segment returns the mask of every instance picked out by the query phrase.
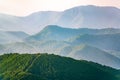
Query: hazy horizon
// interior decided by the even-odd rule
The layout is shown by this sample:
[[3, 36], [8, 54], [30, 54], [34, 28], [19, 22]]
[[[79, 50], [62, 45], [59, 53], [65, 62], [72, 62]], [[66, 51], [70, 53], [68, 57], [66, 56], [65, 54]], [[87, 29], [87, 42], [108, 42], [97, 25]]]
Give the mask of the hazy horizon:
[[101, 0], [83, 0], [85, 1], [81, 0], [70, 0], [72, 1], [66, 0], [50, 0], [52, 1], [46, 0], [23, 0], [25, 1], [21, 0], [8, 0], [10, 1], [4, 0], [5, 1], [0, 0], [0, 13], [12, 15], [19, 16], [26, 16], [35, 12], [42, 11], [64, 11], [64, 10], [72, 8], [78, 6], [94, 5], [97, 6], [109, 6], [113, 7], [120, 8], [120, 1], [116, 0], [112, 1], [114, 0], [105, 0], [107, 1]]
[[[110, 0], [109, 1], [87, 0], [81, 1], [83, 0], [78, 0], [72, 1], [74, 0], [68, 1], [69, 0], [63, 1], [51, 0], [51, 2], [50, 2], [47, 0], [43, 1], [39, 0], [41, 1], [34, 0], [36, 1], [30, 0], [21, 1], [17, 0], [3, 1], [0, 0], [0, 22], [0, 30], [7, 31], [23, 31], [30, 34], [34, 34], [41, 31], [45, 26], [50, 25], [56, 25], [61, 26], [67, 28], [91, 28], [95, 29], [112, 28], [120, 28], [120, 22], [119, 24], [120, 16], [119, 17], [120, 9], [119, 5], [116, 4], [120, 2], [118, 1], [114, 1], [114, 2]], [[40, 11], [59, 11], [57, 12], [50, 12], [40, 13]], [[75, 11], [74, 9], [75, 7]], [[31, 15], [32, 14], [34, 15]]]
[[76, 7], [89, 6], [102, 7], [113, 7], [119, 9], [120, 9], [120, 8], [113, 6], [103, 6], [91, 5], [77, 5], [79, 6], [74, 6], [60, 11], [55, 10], [41, 10], [29, 13], [28, 13], [24, 15], [19, 15], [8, 13], [6, 13], [0, 12], [0, 14], [13, 16], [20, 17], [26, 17], [35, 13], [40, 12], [44, 12], [45, 11], [45, 12], [49, 11], [58, 12], [63, 12], [69, 9], [75, 8]]

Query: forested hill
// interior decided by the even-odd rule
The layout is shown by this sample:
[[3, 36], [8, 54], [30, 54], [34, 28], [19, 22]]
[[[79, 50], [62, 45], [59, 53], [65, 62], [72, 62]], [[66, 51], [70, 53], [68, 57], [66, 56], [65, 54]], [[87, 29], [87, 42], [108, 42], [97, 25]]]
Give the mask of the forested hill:
[[119, 75], [119, 71], [111, 68], [100, 65], [96, 63], [86, 61], [80, 60], [82, 61], [72, 59], [72, 58], [63, 57], [51, 54], [5, 54], [0, 56], [0, 80], [116, 80], [120, 80], [120, 79], [118, 79]]

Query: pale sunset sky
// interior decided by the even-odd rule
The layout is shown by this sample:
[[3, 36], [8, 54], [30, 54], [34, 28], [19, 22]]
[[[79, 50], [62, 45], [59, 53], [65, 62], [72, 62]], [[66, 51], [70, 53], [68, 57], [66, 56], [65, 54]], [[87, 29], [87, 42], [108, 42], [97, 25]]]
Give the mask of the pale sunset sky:
[[12, 15], [21, 16], [25, 16], [30, 14], [34, 12], [41, 11], [63, 11], [63, 10], [71, 8], [76, 6], [89, 5], [104, 6], [111, 6], [115, 7], [120, 8], [120, 0], [0, 0], [0, 13], [3, 13]]

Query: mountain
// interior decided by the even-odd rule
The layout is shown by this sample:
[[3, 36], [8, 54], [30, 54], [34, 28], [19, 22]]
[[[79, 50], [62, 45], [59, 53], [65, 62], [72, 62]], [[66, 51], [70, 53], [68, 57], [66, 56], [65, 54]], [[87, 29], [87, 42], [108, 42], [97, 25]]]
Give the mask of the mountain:
[[70, 9], [64, 11], [62, 16], [58, 22], [58, 25], [63, 26], [79, 27], [94, 28], [116, 28], [114, 27], [119, 28], [120, 24], [119, 25], [120, 15], [120, 9], [119, 9], [112, 7], [99, 7], [90, 5], [88, 6], [80, 6]]
[[[66, 56], [79, 60], [84, 60], [96, 62], [103, 65], [109, 66], [115, 68], [120, 69], [120, 58], [110, 52], [108, 52], [98, 48], [86, 45], [72, 45], [66, 42], [54, 41], [41, 41], [43, 42], [39, 41], [41, 42], [37, 41], [39, 42], [27, 42], [29, 43], [24, 42], [20, 42], [14, 43], [3, 45], [0, 46], [1, 50], [0, 51], [1, 54], [8, 53], [29, 53], [27, 52], [31, 53], [35, 53], [39, 52], [44, 53], [49, 53], [49, 54], [53, 53], [59, 55]], [[120, 54], [115, 53], [118, 55]]]
[[119, 58], [108, 52], [106, 52], [102, 50], [101, 50], [98, 48], [87, 45], [79, 45], [77, 46], [67, 46], [62, 49], [60, 53], [60, 55], [67, 56], [71, 57], [78, 60], [84, 60], [96, 62], [103, 65], [111, 66], [111, 67], [119, 69], [120, 67], [120, 58]]
[[[16, 16], [7, 15], [7, 14], [0, 14], [0, 30], [4, 30], [4, 31], [7, 30], [10, 31], [10, 30], [15, 31], [16, 30], [20, 31], [22, 29], [22, 26], [21, 23], [19, 23], [22, 20], [18, 17]], [[20, 28], [21, 28], [21, 29]], [[19, 29], [20, 29], [20, 30]]]
[[[59, 54], [65, 56], [67, 56], [78, 59], [83, 59], [99, 63], [105, 65], [110, 66], [116, 68], [120, 68], [119, 62], [120, 64], [119, 47], [120, 47], [118, 43], [120, 43], [120, 30], [118, 29], [111, 28], [99, 29], [91, 29], [85, 28], [75, 29], [65, 28], [58, 26], [54, 25], [50, 25], [46, 27], [42, 30], [42, 31], [34, 35], [27, 38], [26, 41], [30, 41], [29, 43], [30, 45], [33, 40], [33, 42], [38, 41], [38, 42], [40, 41], [42, 43], [36, 43], [39, 50], [42, 52], [54, 53]], [[85, 45], [84, 48], [81, 49], [81, 48], [84, 44]], [[35, 45], [33, 44], [32, 44], [33, 46]], [[107, 62], [109, 61], [110, 63]]]
[[[38, 22], [35, 24], [39, 25], [38, 29], [40, 27], [44, 28], [44, 26], [51, 25], [55, 25], [62, 26], [70, 28], [119, 28], [120, 26], [119, 22], [120, 18], [120, 9], [118, 9], [114, 7], [100, 7], [94, 6], [88, 5], [90, 6], [80, 6], [69, 9], [62, 12], [54, 12], [48, 11], [44, 12], [40, 12], [33, 14], [29, 15], [30, 19], [29, 20], [33, 20]], [[35, 23], [33, 22], [29, 24], [31, 24], [31, 25]], [[39, 24], [39, 20], [40, 22], [42, 24]], [[32, 15], [32, 19], [31, 18]]]
[[32, 41], [37, 40], [37, 41], [44, 40], [52, 40], [63, 41], [67, 40], [72, 37], [80, 34], [79, 30], [77, 29], [63, 28], [59, 26], [55, 25], [50, 25], [46, 26], [43, 30], [36, 34], [27, 38], [27, 42], [28, 40], [30, 41], [34, 40]]
[[50, 54], [52, 55], [44, 54], [5, 54], [0, 56], [0, 79], [3, 80], [31, 80], [29, 79], [36, 80], [74, 80], [81, 80], [79, 79], [86, 80], [119, 80], [119, 76], [118, 75], [120, 74], [119, 71], [105, 66], [102, 66], [98, 64], [91, 62], [80, 60], [75, 60], [71, 58], [63, 57], [61, 57], [56, 55]]
[[17, 52], [22, 53], [26, 53], [27, 52], [32, 53], [36, 52], [36, 51], [35, 47], [26, 43], [22, 42], [16, 42], [14, 43], [7, 44], [3, 45], [0, 45], [1, 48], [0, 53], [1, 54], [8, 53], [12, 53], [12, 52], [16, 53]]
[[94, 6], [88, 5], [90, 6], [80, 6], [69, 9], [61, 12], [49, 11], [42, 11], [34, 13], [30, 15], [24, 17], [20, 17], [3, 14], [0, 14], [0, 29], [2, 30], [15, 31], [15, 30], [19, 31], [23, 31], [27, 33], [33, 34], [38, 32], [44, 28], [45, 26], [50, 25], [56, 25], [65, 27], [70, 28], [119, 28], [120, 26], [120, 22], [119, 24], [120, 18], [120, 9], [113, 7], [102, 7]]
[[29, 35], [23, 32], [19, 31], [0, 31], [0, 44], [6, 44], [11, 43], [24, 41], [22, 40], [24, 39], [29, 36]]
[[95, 62], [115, 68], [120, 69], [120, 52], [119, 47], [120, 47], [118, 43], [120, 43], [120, 30], [118, 29], [111, 28], [99, 29], [95, 29], [81, 28], [77, 29], [65, 28], [59, 26], [53, 25], [48, 25], [40, 32], [34, 35], [26, 37], [24, 41], [23, 39], [23, 42], [18, 42], [6, 44], [1, 44], [0, 47], [0, 54], [9, 53], [40, 53], [38, 52], [45, 53], [49, 53], [49, 54], [53, 53], [58, 55], [67, 56], [80, 60], [81, 59]]
[[102, 35], [107, 34], [119, 34], [120, 33], [120, 29], [109, 28], [101, 29], [96, 29], [82, 28], [77, 29], [69, 28], [65, 28], [60, 26], [54, 25], [49, 25], [47, 26], [42, 30], [39, 32], [38, 33], [26, 38], [26, 41], [41, 41], [45, 40], [43, 41], [48, 40], [52, 40], [63, 41], [67, 41], [77, 36], [85, 34], [104, 34]]
[[117, 34], [105, 34], [97, 35], [85, 34], [78, 36], [75, 40], [74, 38], [72, 43], [75, 44], [86, 44], [91, 45], [98, 48], [105, 50], [109, 50], [107, 51], [111, 50], [116, 51], [120, 51], [119, 46], [120, 48], [119, 44], [120, 42], [119, 38], [120, 40], [120, 34], [119, 33]]
[[59, 54], [61, 50], [65, 47], [69, 45], [67, 42], [58, 41], [52, 40], [54, 41], [42, 41], [28, 42], [19, 42], [7, 44], [1, 45], [0, 46], [1, 50], [0, 48], [0, 54], [9, 53], [38, 53], [39, 52], [44, 53], [48, 52], [46, 53], [52, 53]]

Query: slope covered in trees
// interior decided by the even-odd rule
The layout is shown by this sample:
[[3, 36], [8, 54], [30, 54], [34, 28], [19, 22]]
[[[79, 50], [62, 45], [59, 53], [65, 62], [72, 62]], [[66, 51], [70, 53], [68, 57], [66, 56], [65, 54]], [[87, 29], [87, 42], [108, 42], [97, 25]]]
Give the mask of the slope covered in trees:
[[0, 80], [120, 80], [118, 79], [119, 75], [119, 71], [116, 70], [111, 68], [107, 67], [91, 62], [75, 60], [71, 58], [63, 57], [51, 54], [5, 54], [0, 56]]

